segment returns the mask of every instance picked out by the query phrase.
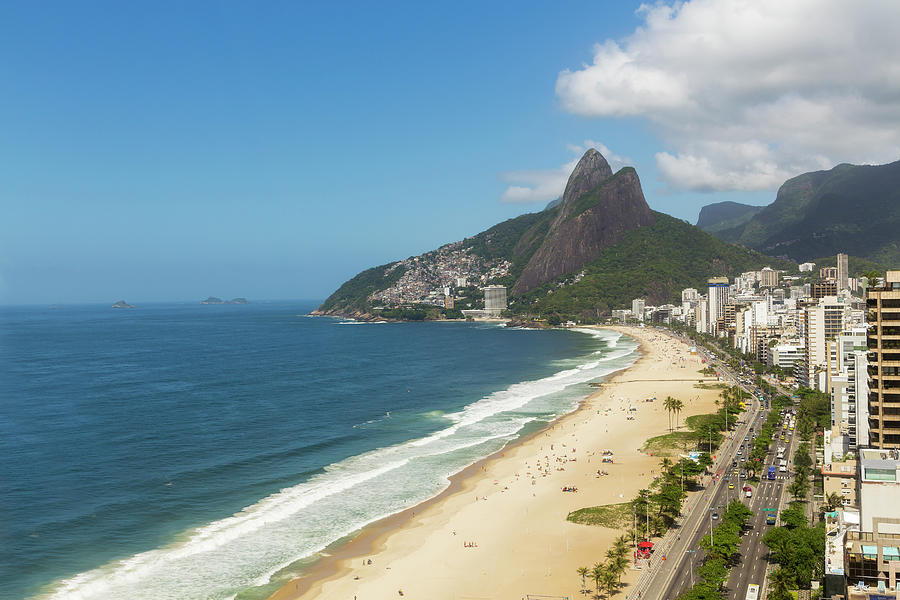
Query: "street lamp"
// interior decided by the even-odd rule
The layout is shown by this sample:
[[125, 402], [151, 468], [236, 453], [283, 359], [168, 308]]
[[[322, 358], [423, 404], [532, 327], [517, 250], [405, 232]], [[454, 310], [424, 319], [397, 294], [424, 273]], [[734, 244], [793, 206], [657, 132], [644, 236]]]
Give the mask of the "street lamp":
[[694, 571], [693, 562], [694, 556], [693, 556], [696, 552], [696, 550], [687, 550], [684, 552], [692, 555], [689, 558], [689, 568], [691, 576], [691, 587], [694, 588]]

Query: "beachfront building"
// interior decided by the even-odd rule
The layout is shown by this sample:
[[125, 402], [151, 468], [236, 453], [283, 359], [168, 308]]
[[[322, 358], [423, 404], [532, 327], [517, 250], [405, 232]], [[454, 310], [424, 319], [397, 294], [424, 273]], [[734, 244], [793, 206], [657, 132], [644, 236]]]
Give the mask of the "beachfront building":
[[707, 302], [708, 306], [707, 327], [707, 333], [714, 335], [718, 335], [717, 324], [724, 314], [725, 306], [728, 302], [729, 288], [729, 282], [727, 277], [715, 277], [708, 279], [708, 293]]
[[644, 320], [645, 299], [632, 299], [632, 313], [635, 319], [642, 321]]
[[888, 271], [881, 286], [868, 289], [867, 294], [867, 321], [869, 325], [867, 341], [868, 350], [869, 394], [868, 401], [870, 444], [878, 448], [900, 448], [900, 271]]
[[485, 301], [485, 312], [488, 316], [495, 317], [499, 317], [502, 311], [506, 310], [507, 306], [507, 289], [503, 286], [488, 286], [483, 288]]

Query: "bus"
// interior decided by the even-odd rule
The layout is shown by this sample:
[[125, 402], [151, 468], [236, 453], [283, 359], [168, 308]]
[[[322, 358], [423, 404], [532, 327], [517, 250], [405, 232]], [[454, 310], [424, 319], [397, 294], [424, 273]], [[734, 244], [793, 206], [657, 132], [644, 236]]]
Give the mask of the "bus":
[[745, 599], [748, 600], [758, 600], [759, 594], [759, 585], [755, 584], [750, 584], [747, 589], [747, 593]]
[[769, 466], [768, 469], [768, 480], [772, 480], [776, 479], [776, 467], [774, 466]]

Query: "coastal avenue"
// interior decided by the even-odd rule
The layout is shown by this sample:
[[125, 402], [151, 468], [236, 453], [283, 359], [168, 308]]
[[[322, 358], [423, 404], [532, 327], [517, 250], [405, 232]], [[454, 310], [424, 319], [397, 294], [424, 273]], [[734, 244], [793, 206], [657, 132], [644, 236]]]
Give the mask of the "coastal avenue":
[[[718, 451], [715, 473], [718, 477], [712, 481], [705, 492], [692, 499], [679, 531], [672, 531], [676, 538], [665, 550], [665, 560], [655, 557], [652, 575], [638, 590], [642, 599], [659, 600], [675, 598], [695, 583], [694, 570], [702, 560], [704, 553], [699, 543], [719, 522], [712, 518], [714, 512], [722, 515], [728, 503], [736, 499], [745, 500], [754, 512], [740, 546], [741, 562], [731, 570], [727, 584], [726, 597], [740, 599], [746, 598], [748, 586], [752, 584], [760, 585], [760, 599], [765, 597], [768, 548], [761, 542], [767, 528], [765, 521], [770, 509], [781, 513], [788, 481], [786, 473], [778, 473], [775, 480], [767, 480], [763, 475], [751, 498], [746, 498], [742, 488], [746, 481], [739, 478], [740, 467], [732, 467], [735, 461], [740, 465], [738, 450], [749, 436], [751, 426], [757, 433], [765, 420], [767, 411], [763, 411], [755, 393], [751, 406], [744, 414], [745, 419]], [[783, 430], [780, 423], [762, 469], [776, 463], [775, 453]], [[796, 442], [791, 435], [786, 458], [792, 462]], [[726, 378], [736, 385], [741, 384], [735, 375], [726, 372]], [[734, 484], [734, 489], [728, 489], [729, 482]], [[742, 386], [748, 392], [755, 392]]]

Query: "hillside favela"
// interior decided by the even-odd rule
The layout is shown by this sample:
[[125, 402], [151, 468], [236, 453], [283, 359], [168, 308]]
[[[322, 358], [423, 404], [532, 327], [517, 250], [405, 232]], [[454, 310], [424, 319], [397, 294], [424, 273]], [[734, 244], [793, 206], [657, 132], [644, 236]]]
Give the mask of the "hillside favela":
[[612, 4], [565, 0], [559, 5], [390, 4], [174, 6], [37, 4], [7, 7], [4, 132], [4, 213], [0, 232], [0, 599], [61, 600], [900, 600], [900, 85], [897, 81], [899, 4], [883, 2], [694, 0]]

